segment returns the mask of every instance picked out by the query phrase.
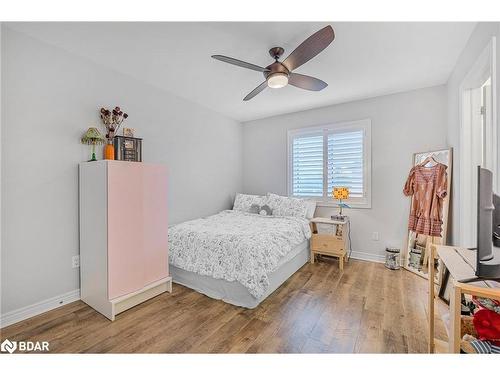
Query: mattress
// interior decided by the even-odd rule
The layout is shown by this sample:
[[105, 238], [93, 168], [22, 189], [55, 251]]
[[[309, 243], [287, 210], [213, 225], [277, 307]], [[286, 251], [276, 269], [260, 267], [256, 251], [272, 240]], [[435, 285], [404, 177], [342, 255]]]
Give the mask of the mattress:
[[237, 281], [227, 281], [223, 279], [217, 279], [207, 276], [184, 270], [170, 264], [170, 273], [175, 283], [188, 287], [212, 298], [221, 300], [234, 305], [252, 309], [256, 307], [308, 261], [310, 256], [309, 245], [309, 241], [306, 240], [297, 245], [282, 259], [275, 270], [268, 274], [269, 285], [266, 291], [261, 297], [257, 298], [252, 295], [247, 288]]
[[177, 224], [169, 228], [169, 264], [178, 268], [214, 279], [221, 279], [231, 282], [235, 281], [244, 286], [254, 298], [260, 301], [269, 289], [269, 275], [275, 271], [285, 260], [290, 259], [296, 247], [311, 238], [309, 222], [306, 218], [290, 217], [266, 216], [244, 212], [227, 210], [214, 215]]

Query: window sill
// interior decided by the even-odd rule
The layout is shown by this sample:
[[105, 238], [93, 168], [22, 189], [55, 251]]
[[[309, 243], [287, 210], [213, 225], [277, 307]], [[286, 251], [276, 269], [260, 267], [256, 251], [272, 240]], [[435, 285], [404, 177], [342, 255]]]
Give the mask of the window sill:
[[[349, 208], [344, 208], [347, 209], [371, 209], [371, 202], [350, 202], [346, 201], [348, 202], [342, 202], [349, 206]], [[317, 207], [339, 208], [339, 206], [338, 202], [321, 200], [316, 200]]]

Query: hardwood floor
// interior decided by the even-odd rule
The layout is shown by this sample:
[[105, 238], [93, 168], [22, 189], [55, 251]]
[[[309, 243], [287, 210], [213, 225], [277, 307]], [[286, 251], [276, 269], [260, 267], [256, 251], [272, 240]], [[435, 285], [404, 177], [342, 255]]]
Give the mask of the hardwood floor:
[[[336, 261], [327, 260], [311, 264], [307, 264], [255, 309], [251, 310], [237, 307], [212, 299], [174, 283], [173, 294], [165, 293], [119, 315], [112, 323], [79, 300], [52, 311], [2, 329], [0, 337], [15, 340], [50, 341], [50, 352], [130, 353], [134, 352], [155, 353], [404, 353], [422, 353], [427, 351], [426, 324], [426, 281], [407, 271], [390, 271], [381, 264], [352, 260], [346, 265], [344, 272], [340, 272]], [[438, 334], [443, 335], [442, 323], [438, 327]]]

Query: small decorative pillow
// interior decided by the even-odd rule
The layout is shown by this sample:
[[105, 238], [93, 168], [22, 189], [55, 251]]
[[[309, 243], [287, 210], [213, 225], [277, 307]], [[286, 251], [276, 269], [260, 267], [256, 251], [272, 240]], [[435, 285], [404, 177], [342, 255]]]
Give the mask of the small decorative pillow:
[[302, 218], [306, 218], [308, 211], [309, 206], [306, 200], [281, 196], [272, 193], [268, 193], [267, 198], [267, 203], [271, 208], [274, 216], [289, 216]]
[[271, 208], [266, 204], [262, 206], [261, 205], [259, 212], [260, 215], [267, 216], [272, 216], [273, 214], [273, 212]]
[[260, 205], [256, 204], [252, 204], [248, 210], [247, 212], [255, 214], [258, 214], [260, 210]]
[[249, 210], [247, 211], [250, 213], [258, 214], [264, 216], [272, 216], [272, 209], [266, 204], [260, 206], [257, 204], [252, 204]]
[[233, 207], [233, 210], [240, 211], [249, 212], [250, 208], [253, 204], [260, 205], [264, 204], [264, 200], [265, 198], [264, 196], [244, 194], [238, 193], [236, 196]]

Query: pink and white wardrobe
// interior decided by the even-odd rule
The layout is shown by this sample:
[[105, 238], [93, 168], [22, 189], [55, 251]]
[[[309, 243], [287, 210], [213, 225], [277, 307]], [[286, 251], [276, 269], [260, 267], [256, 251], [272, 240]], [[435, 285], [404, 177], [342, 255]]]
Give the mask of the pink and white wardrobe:
[[105, 160], [101, 161], [81, 163], [79, 170], [80, 222], [80, 258], [81, 300], [111, 320], [121, 312], [166, 291], [171, 292], [172, 282], [168, 267], [167, 177], [165, 166], [156, 164]]

